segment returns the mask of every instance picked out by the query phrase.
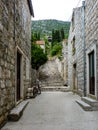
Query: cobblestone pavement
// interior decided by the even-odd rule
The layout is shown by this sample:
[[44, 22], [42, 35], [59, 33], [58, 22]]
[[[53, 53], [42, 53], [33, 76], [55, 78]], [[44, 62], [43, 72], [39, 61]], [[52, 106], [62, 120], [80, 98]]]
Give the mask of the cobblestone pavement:
[[77, 95], [75, 95], [70, 92], [43, 92], [42, 94], [38, 96], [34, 99], [30, 99], [30, 102], [26, 108], [21, 119], [17, 122], [9, 122], [0, 130], [98, 130], [98, 111], [85, 112], [75, 101], [76, 99], [80, 99], [81, 98]]

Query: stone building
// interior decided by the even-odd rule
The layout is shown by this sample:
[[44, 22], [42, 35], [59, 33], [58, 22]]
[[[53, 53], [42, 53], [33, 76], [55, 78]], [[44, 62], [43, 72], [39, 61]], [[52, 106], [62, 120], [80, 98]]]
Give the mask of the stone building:
[[43, 40], [38, 40], [40, 41], [36, 41], [36, 44], [40, 46], [43, 50], [45, 53], [45, 41]]
[[0, 127], [1, 125], [7, 117], [8, 114], [10, 110], [14, 107], [20, 102], [24, 99], [26, 98], [26, 89], [30, 86], [31, 82], [31, 76], [30, 72], [31, 68], [30, 66], [31, 56], [31, 16], [34, 16], [31, 0], [0, 0]]
[[69, 34], [68, 43], [68, 85], [71, 87], [72, 91], [73, 91], [81, 95], [83, 95], [84, 87], [84, 2], [82, 7], [74, 8], [73, 11], [71, 23]]
[[63, 82], [66, 86], [68, 83], [68, 40], [66, 39], [65, 38], [62, 42], [62, 56], [60, 56], [60, 57], [55, 59], [56, 64], [59, 72], [63, 80]]
[[85, 41], [86, 57], [86, 73], [87, 71], [86, 79], [87, 83], [86, 81], [86, 95], [90, 97], [92, 97], [98, 100], [98, 0], [89, 0], [91, 1], [85, 0]]
[[62, 76], [64, 80], [65, 84], [67, 84], [68, 80], [68, 40], [64, 39], [66, 40], [63, 40], [62, 45], [63, 45], [62, 54], [63, 58], [62, 65], [63, 72], [62, 70]]
[[86, 0], [83, 3], [82, 7], [77, 8], [73, 9], [73, 13], [72, 17], [70, 30], [69, 34], [68, 47], [68, 80], [69, 84], [72, 88], [72, 90], [75, 89], [75, 91], [81, 93], [82, 95], [97, 99], [98, 101], [98, 78], [97, 74], [98, 64], [98, 50], [97, 52], [98, 46], [98, 6], [98, 0], [89, 0], [91, 1]]

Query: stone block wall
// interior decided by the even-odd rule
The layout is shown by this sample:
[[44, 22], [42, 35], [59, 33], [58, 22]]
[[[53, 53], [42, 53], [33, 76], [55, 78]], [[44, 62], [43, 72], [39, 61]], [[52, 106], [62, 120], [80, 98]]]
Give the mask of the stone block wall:
[[5, 120], [7, 115], [9, 111], [15, 104], [14, 101], [15, 103], [15, 46], [13, 37], [14, 37], [13, 33], [14, 29], [13, 14], [14, 16], [13, 5], [13, 1], [9, 0], [10, 1], [0, 1], [0, 126], [4, 120]]
[[31, 67], [30, 68], [31, 55], [31, 16], [27, 0], [22, 0], [24, 1], [18, 0], [1, 0], [0, 3], [0, 126], [7, 118], [7, 116], [9, 112], [16, 104], [16, 75], [17, 55], [17, 51], [18, 49], [22, 56], [22, 78], [21, 76], [22, 82], [22, 86], [23, 88], [21, 90], [21, 99], [24, 99], [26, 96], [26, 90], [31, 84], [31, 73], [30, 75]]
[[65, 83], [69, 82], [68, 81], [68, 41], [67, 40], [63, 40], [63, 44], [62, 42], [63, 46], [62, 53], [63, 57], [63, 61], [62, 61], [64, 66], [63, 67], [63, 78]]
[[[91, 47], [92, 43], [96, 42], [96, 39], [98, 41], [98, 0], [92, 0], [88, 1], [86, 0], [85, 3], [86, 6], [85, 11], [85, 36], [86, 36], [85, 40], [86, 46], [86, 50], [90, 45]], [[98, 42], [96, 43], [98, 44]]]
[[[86, 55], [88, 51], [89, 53], [93, 51], [92, 50], [95, 46], [95, 51], [94, 49], [95, 53], [95, 96], [98, 100], [98, 75], [97, 77], [98, 73], [97, 71], [98, 69], [98, 0], [89, 0], [91, 1], [85, 0], [85, 6], [86, 4], [85, 9], [85, 37], [86, 51]], [[88, 91], [87, 94], [89, 93], [89, 84], [88, 86], [89, 82], [88, 84], [89, 80], [88, 79], [89, 75], [89, 71], [88, 70], [89, 66], [87, 63], [87, 67], [86, 71], [88, 72], [87, 77], [87, 82], [86, 80], [87, 84], [87, 86], [86, 87]], [[87, 61], [89, 59], [86, 59], [86, 63]]]
[[[81, 7], [73, 9], [73, 13], [70, 29], [69, 33], [68, 46], [68, 83], [69, 85], [72, 89], [72, 91], [74, 87], [73, 84], [74, 80], [73, 82], [73, 67], [75, 63], [76, 65], [76, 70], [77, 82], [77, 86], [76, 91], [80, 94], [84, 93], [83, 92], [84, 80], [83, 78], [84, 74], [84, 58], [83, 43], [83, 33], [84, 35], [83, 30], [83, 7]], [[75, 51], [73, 55], [73, 43], [74, 45]], [[74, 44], [73, 42], [74, 39]]]
[[31, 86], [32, 88], [35, 82], [36, 84], [36, 80], [40, 78], [37, 76], [38, 72], [37, 70], [33, 69], [32, 68], [32, 72], [31, 75], [32, 73], [31, 80], [32, 86]]
[[27, 1], [28, 0], [23, 0], [25, 1], [16, 1], [15, 8], [16, 8], [15, 23], [15, 36], [16, 52], [18, 49], [22, 56], [22, 70], [23, 82], [22, 80], [24, 88], [22, 89], [24, 89], [23, 98], [27, 97], [26, 96], [26, 92], [27, 88], [31, 86], [31, 73], [30, 75], [31, 69], [31, 65], [30, 67], [31, 59], [31, 16]]
[[55, 59], [56, 65], [57, 63], [58, 70], [61, 76], [65, 83], [68, 81], [68, 41], [67, 40], [63, 40], [62, 43], [63, 48], [62, 51], [62, 58], [61, 59], [57, 58]]
[[73, 36], [72, 31], [72, 22], [71, 22], [69, 34], [68, 41], [68, 84], [72, 89], [72, 82], [73, 84], [72, 79], [73, 78], [72, 71], [72, 43], [71, 45], [72, 38], [72, 34]]
[[[77, 77], [78, 87], [77, 91], [81, 91], [82, 92], [88, 96], [90, 96], [89, 93], [89, 62], [88, 57], [90, 52], [91, 53], [94, 49], [95, 55], [94, 59], [95, 61], [95, 81], [95, 94], [93, 98], [94, 98], [98, 99], [98, 75], [97, 77], [98, 73], [97, 71], [98, 67], [98, 31], [98, 1], [96, 0], [89, 0], [91, 1], [85, 0], [85, 6], [83, 2], [84, 7], [83, 5], [82, 7], [73, 9], [73, 15], [72, 19], [71, 24], [69, 35], [68, 44], [68, 81], [70, 86], [73, 87], [73, 64], [76, 64], [77, 66], [76, 70], [77, 74]], [[76, 54], [72, 55], [72, 45], [73, 37], [75, 40], [75, 53]], [[73, 23], [73, 17], [74, 19], [74, 24]], [[73, 24], [74, 26], [73, 28]]]
[[57, 65], [58, 70], [61, 76], [62, 76], [62, 69], [63, 71], [62, 66], [62, 62], [57, 58], [56, 57], [55, 61]]

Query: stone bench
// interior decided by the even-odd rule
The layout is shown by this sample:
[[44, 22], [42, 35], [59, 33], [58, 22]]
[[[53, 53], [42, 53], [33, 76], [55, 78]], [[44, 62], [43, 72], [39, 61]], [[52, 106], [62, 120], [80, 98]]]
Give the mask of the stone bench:
[[8, 120], [13, 121], [18, 121], [21, 116], [22, 116], [23, 112], [23, 111], [29, 102], [30, 101], [24, 101], [22, 102], [16, 106], [16, 107], [11, 110], [8, 116]]

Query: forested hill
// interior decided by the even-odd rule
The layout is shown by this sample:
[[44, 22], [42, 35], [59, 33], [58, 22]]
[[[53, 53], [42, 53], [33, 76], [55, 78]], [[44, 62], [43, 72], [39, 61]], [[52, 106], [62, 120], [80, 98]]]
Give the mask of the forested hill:
[[48, 35], [48, 36], [51, 35], [53, 29], [56, 30], [58, 30], [62, 28], [64, 29], [65, 35], [68, 35], [70, 26], [70, 22], [55, 20], [35, 20], [37, 21], [32, 21], [32, 31], [35, 32], [40, 32], [41, 36]]

